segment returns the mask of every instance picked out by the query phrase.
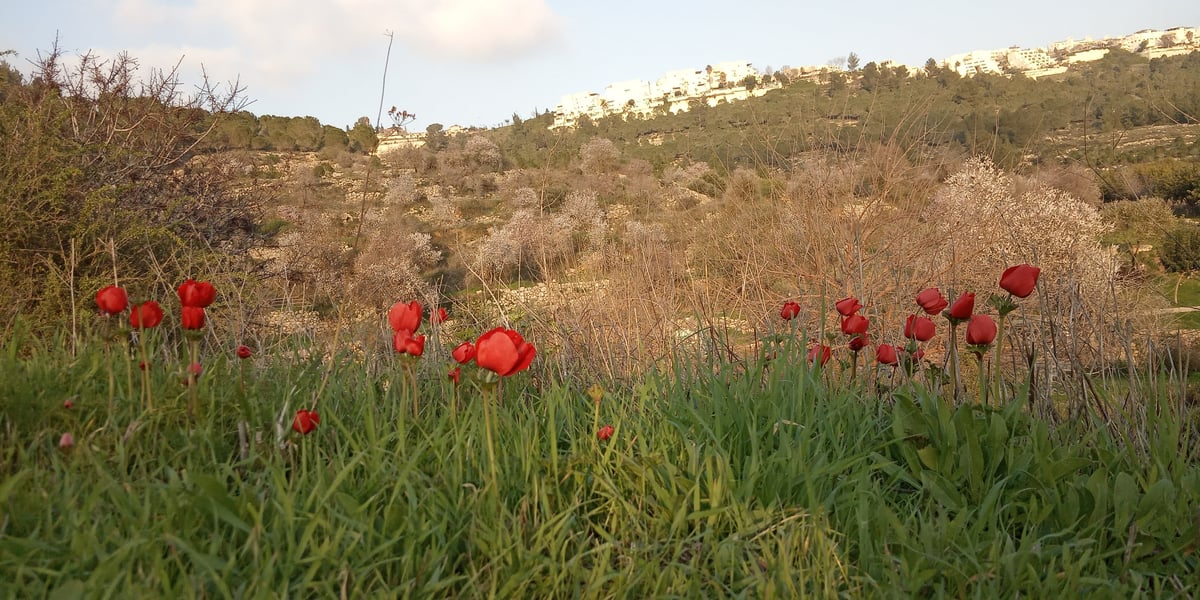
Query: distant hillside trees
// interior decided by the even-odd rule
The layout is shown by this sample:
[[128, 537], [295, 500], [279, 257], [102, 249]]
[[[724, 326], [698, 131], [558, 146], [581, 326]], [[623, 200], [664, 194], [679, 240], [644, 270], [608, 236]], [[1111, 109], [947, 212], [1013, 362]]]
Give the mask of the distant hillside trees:
[[[854, 73], [830, 72], [822, 76], [788, 80], [783, 87], [756, 98], [710, 107], [698, 100], [693, 111], [661, 115], [651, 120], [627, 119], [615, 115], [593, 121], [582, 119], [576, 128], [545, 132], [542, 119], [529, 119], [496, 132], [502, 153], [521, 167], [560, 166], [594, 136], [611, 140], [624, 157], [648, 160], [657, 172], [681, 160], [708, 163], [727, 175], [739, 167], [786, 167], [796, 155], [812, 151], [851, 152], [883, 142], [917, 154], [937, 149], [988, 155], [1005, 168], [1027, 161], [1059, 161], [1061, 151], [1048, 142], [1053, 136], [1097, 136], [1145, 126], [1200, 123], [1200, 53], [1151, 59], [1115, 48], [1102, 60], [1074, 65], [1065, 73], [1038, 79], [992, 74], [963, 77], [931, 60], [919, 75], [910, 77], [906, 68], [868, 61]], [[1100, 143], [1070, 149], [1068, 157], [1097, 168], [1164, 157], [1143, 155], [1148, 149]], [[1183, 142], [1171, 148], [1168, 156], [1193, 160], [1200, 155], [1200, 144]]]
[[358, 153], [368, 153], [374, 150], [378, 142], [375, 131], [366, 117], [361, 117], [349, 131], [329, 125], [324, 125], [313, 116], [285, 117], [269, 115], [257, 116], [247, 111], [208, 114], [199, 127], [213, 130], [197, 146], [197, 150], [206, 151], [239, 150], [290, 151], [315, 152], [325, 150], [337, 152], [347, 150]]

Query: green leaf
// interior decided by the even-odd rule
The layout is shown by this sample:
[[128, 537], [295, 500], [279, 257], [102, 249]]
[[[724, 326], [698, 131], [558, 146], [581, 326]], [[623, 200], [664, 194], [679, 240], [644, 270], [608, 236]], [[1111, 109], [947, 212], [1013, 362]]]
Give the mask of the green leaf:
[[1114, 528], [1118, 531], [1124, 530], [1129, 524], [1132, 519], [1139, 500], [1139, 490], [1135, 479], [1127, 473], [1123, 472], [1117, 475], [1114, 482], [1113, 495], [1114, 521]]
[[1173, 504], [1175, 500], [1175, 488], [1171, 480], [1165, 478], [1157, 481], [1149, 488], [1137, 506], [1137, 516], [1139, 520], [1149, 517], [1153, 517]]
[[83, 582], [76, 579], [70, 579], [61, 584], [48, 595], [48, 600], [74, 600], [85, 597], [86, 588]]

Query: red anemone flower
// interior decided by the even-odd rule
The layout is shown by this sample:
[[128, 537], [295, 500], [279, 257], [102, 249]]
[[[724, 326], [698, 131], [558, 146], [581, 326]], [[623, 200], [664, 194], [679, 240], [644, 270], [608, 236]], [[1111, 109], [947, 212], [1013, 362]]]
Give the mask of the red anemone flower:
[[780, 313], [781, 318], [785, 320], [791, 320], [797, 317], [800, 312], [800, 306], [797, 302], [789, 300], [789, 301], [784, 302], [781, 308]]
[[534, 346], [526, 341], [517, 331], [498, 327], [481, 335], [475, 343], [475, 361], [479, 367], [492, 371], [501, 376], [510, 376], [527, 368], [537, 354]]
[[412, 301], [408, 303], [398, 302], [390, 308], [388, 315], [388, 320], [394, 332], [406, 330], [410, 332], [414, 332], [419, 328], [422, 314], [422, 307], [420, 303], [416, 301]]
[[876, 349], [876, 360], [881, 364], [894, 366], [898, 364], [898, 358], [895, 346], [888, 344], [880, 344]]
[[933, 338], [936, 332], [936, 328], [932, 320], [925, 316], [911, 315], [906, 320], [904, 332], [905, 337], [911, 339], [916, 339], [917, 341], [924, 342]]
[[134, 329], [152, 328], [157, 326], [162, 322], [164, 312], [157, 302], [153, 301], [148, 301], [141, 304], [134, 306], [130, 315], [130, 324]]
[[916, 301], [927, 314], [932, 315], [936, 315], [946, 308], [948, 303], [938, 288], [932, 287], [921, 291], [916, 297]]
[[128, 307], [128, 298], [126, 292], [123, 288], [114, 285], [103, 288], [98, 291], [95, 298], [97, 305], [102, 313], [106, 315], [110, 315], [122, 312]]
[[851, 296], [838, 301], [834, 304], [836, 309], [843, 317], [848, 317], [854, 314], [863, 307], [857, 298]]
[[203, 328], [205, 323], [205, 308], [184, 305], [181, 309], [181, 324], [184, 329], [191, 330], [198, 330]]
[[200, 282], [189, 278], [177, 288], [177, 293], [182, 305], [186, 307], [207, 308], [215, 299], [215, 289], [211, 283], [207, 282]]
[[315, 410], [299, 409], [296, 414], [292, 426], [293, 430], [303, 435], [306, 435], [316, 429], [320, 422], [319, 413]]
[[1017, 298], [1026, 298], [1031, 294], [1035, 287], [1040, 274], [1040, 269], [1029, 264], [1021, 264], [1010, 267], [1004, 271], [999, 282], [999, 286]]
[[971, 318], [974, 306], [976, 295], [970, 291], [959, 296], [949, 308], [948, 314], [948, 318], [953, 321], [965, 321]]

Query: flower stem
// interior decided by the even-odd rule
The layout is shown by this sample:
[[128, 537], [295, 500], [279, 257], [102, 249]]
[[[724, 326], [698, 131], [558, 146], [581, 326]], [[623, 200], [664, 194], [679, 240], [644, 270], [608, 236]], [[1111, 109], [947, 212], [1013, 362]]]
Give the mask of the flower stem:
[[982, 352], [977, 352], [976, 355], [979, 365], [979, 373], [978, 377], [979, 391], [979, 401], [981, 406], [987, 406], [988, 390], [988, 381], [985, 360]]
[[493, 426], [491, 414], [491, 403], [495, 396], [494, 389], [489, 393], [484, 393], [483, 405], [485, 416], [485, 431], [489, 464], [489, 469], [492, 481], [492, 487], [499, 498], [498, 477], [498, 471], [494, 446], [493, 435]]
[[148, 359], [146, 344], [146, 338], [148, 334], [147, 329], [143, 328], [138, 330], [138, 338], [141, 361], [142, 381], [142, 392], [145, 410], [149, 411], [153, 410], [152, 396], [151, 392], [149, 371], [150, 367]]
[[189, 355], [188, 376], [189, 398], [189, 409], [193, 418], [198, 418], [198, 374], [193, 370], [198, 363], [198, 339], [193, 337], [189, 342]]
[[403, 368], [411, 397], [412, 403], [412, 408], [414, 420], [418, 418], [419, 414], [419, 404], [417, 383], [415, 375], [411, 364], [404, 362]]
[[1002, 386], [1001, 367], [1001, 358], [1005, 328], [1006, 314], [1001, 311], [997, 318], [997, 332], [994, 358], [993, 363], [993, 383], [992, 398], [998, 405], [1002, 403], [1001, 390]]
[[108, 382], [108, 407], [109, 417], [111, 418], [115, 411], [115, 378], [112, 360], [112, 344], [111, 339], [105, 341], [105, 348], [104, 352], [105, 362], [107, 366]]
[[948, 346], [948, 350], [953, 389], [952, 396], [954, 404], [957, 404], [961, 397], [960, 388], [960, 373], [957, 348], [957, 322], [951, 321], [950, 330], [950, 336]]

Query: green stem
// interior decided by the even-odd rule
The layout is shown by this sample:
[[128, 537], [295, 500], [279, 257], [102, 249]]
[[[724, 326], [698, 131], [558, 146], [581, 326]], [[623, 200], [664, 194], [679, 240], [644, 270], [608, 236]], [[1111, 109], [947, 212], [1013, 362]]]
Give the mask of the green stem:
[[954, 404], [958, 403], [960, 399], [960, 374], [957, 347], [957, 322], [952, 321], [950, 328], [951, 331], [949, 340], [948, 349], [953, 390], [952, 395]]
[[997, 332], [994, 358], [993, 361], [993, 381], [992, 400], [999, 404], [1002, 402], [1001, 393], [1002, 380], [1001, 375], [1001, 359], [1005, 329], [1006, 314], [1000, 313], [997, 319]]
[[483, 400], [483, 405], [485, 416], [485, 431], [492, 487], [499, 499], [498, 472], [493, 437], [493, 426], [490, 406], [494, 397], [494, 389], [491, 394], [485, 392]]
[[[419, 414], [419, 403], [416, 377], [411, 364], [405, 361], [403, 368], [411, 397], [413, 414], [414, 420], [418, 418]], [[406, 360], [403, 356], [400, 360]]]
[[558, 396], [555, 394], [550, 394], [546, 399], [547, 404], [549, 427], [548, 437], [549, 439], [549, 451], [551, 455], [552, 463], [552, 474], [555, 483], [559, 482], [558, 453], [558, 442], [556, 416], [556, 407]]
[[150, 369], [146, 346], [147, 329], [142, 328], [138, 330], [138, 338], [141, 364], [139, 366], [142, 373], [142, 394], [145, 410], [149, 411], [153, 410], [152, 394], [151, 393], [149, 369]]
[[988, 395], [988, 382], [985, 362], [982, 352], [975, 353], [979, 363], [979, 373], [978, 377], [979, 391], [979, 399], [980, 405], [984, 406], [988, 405], [987, 399]]
[[111, 339], [105, 341], [105, 347], [104, 354], [107, 367], [108, 381], [108, 397], [109, 413], [110, 419], [115, 412], [115, 376], [112, 361], [112, 347]]
[[198, 418], [198, 375], [193, 371], [194, 365], [198, 364], [198, 340], [192, 337], [189, 341], [188, 385], [189, 389], [189, 409], [193, 418]]

